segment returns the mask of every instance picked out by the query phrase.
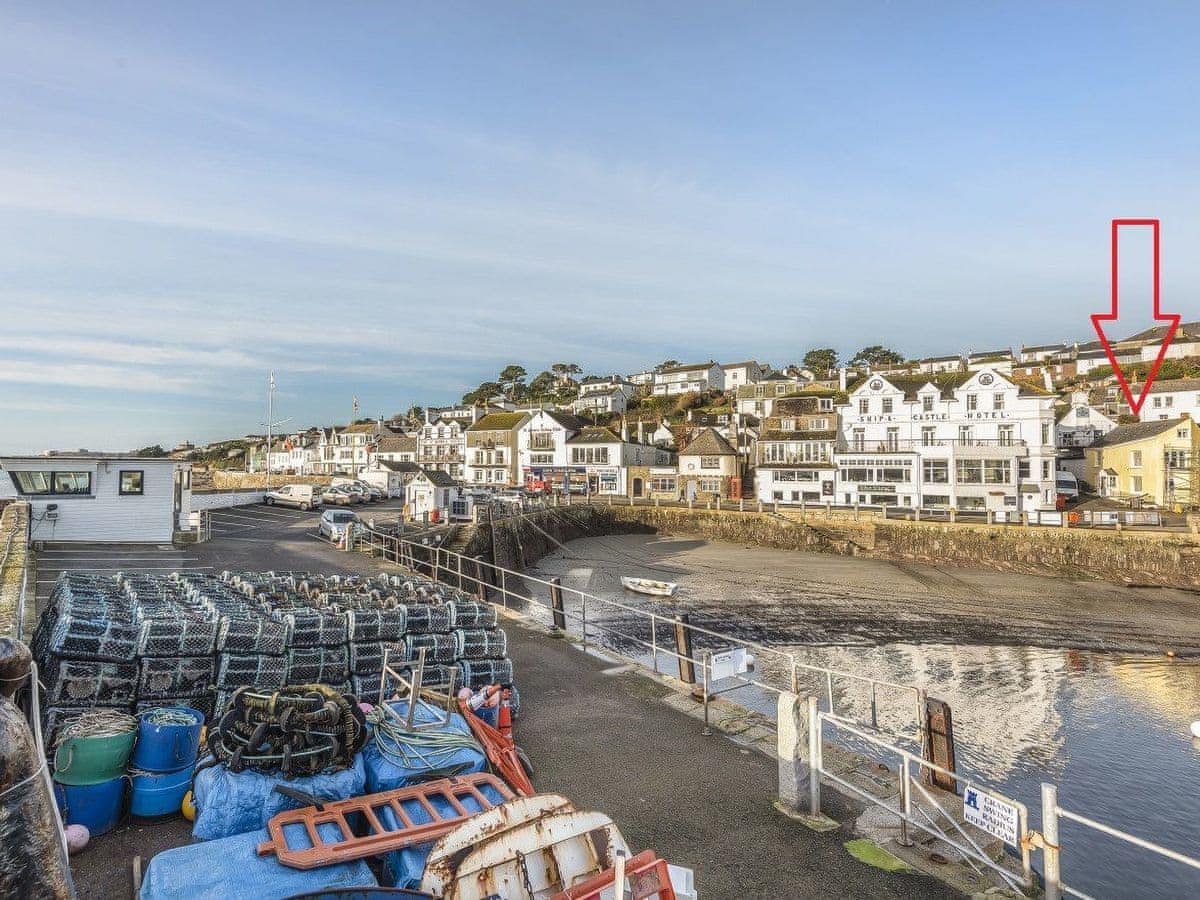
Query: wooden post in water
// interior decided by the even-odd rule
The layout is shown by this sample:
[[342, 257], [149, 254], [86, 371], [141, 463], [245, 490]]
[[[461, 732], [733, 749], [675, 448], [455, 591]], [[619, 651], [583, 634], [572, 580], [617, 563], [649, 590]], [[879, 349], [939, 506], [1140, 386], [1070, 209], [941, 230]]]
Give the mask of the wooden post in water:
[[676, 652], [678, 656], [680, 680], [686, 684], [694, 685], [696, 682], [693, 658], [690, 625], [690, 617], [688, 613], [683, 613], [675, 616], [674, 625]]
[[566, 624], [563, 599], [563, 594], [561, 586], [561, 578], [556, 576], [549, 579], [550, 583], [550, 595], [553, 612], [553, 618], [554, 628], [560, 632], [566, 630]]
[[[933, 698], [925, 698], [925, 726], [926, 738], [923, 756], [926, 760], [952, 772], [956, 770], [956, 763], [951, 708], [946, 702]], [[936, 771], [924, 769], [924, 781], [946, 791], [957, 792], [956, 779]]]

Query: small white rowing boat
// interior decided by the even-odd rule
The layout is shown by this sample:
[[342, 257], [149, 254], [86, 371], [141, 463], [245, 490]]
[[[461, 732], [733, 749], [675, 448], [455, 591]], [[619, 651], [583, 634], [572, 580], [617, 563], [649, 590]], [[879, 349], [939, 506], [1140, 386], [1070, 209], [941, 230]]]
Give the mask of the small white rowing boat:
[[647, 579], [626, 577], [621, 577], [621, 581], [625, 589], [644, 594], [669, 597], [674, 595], [678, 587], [677, 583]]

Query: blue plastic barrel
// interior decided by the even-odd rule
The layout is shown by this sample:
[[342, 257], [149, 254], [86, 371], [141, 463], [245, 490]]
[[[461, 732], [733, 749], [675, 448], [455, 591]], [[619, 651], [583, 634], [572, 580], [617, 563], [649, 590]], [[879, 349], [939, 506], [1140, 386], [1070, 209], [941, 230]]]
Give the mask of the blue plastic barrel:
[[175, 712], [187, 713], [193, 721], [189, 724], [154, 724], [149, 719], [157, 710], [146, 710], [139, 715], [138, 737], [130, 763], [130, 769], [159, 773], [173, 773], [183, 768], [189, 768], [194, 765], [197, 754], [200, 732], [204, 722], [204, 714], [190, 707], [163, 707]]
[[130, 811], [132, 815], [145, 818], [152, 818], [179, 813], [184, 796], [191, 785], [192, 765], [174, 772], [158, 773], [131, 772], [132, 787]]
[[55, 798], [66, 824], [80, 824], [86, 826], [93, 837], [111, 830], [119, 820], [125, 795], [125, 777], [122, 776], [88, 785], [66, 785], [55, 782], [54, 788]]

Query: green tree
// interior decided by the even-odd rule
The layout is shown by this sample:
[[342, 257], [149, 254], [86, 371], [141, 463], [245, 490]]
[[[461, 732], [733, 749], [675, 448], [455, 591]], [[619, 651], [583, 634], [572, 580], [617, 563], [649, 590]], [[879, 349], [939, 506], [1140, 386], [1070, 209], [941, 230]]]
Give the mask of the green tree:
[[554, 397], [558, 379], [549, 371], [544, 371], [533, 377], [529, 384], [527, 392], [530, 399], [534, 401], [544, 401]]
[[424, 408], [418, 405], [414, 404], [406, 412], [405, 417], [410, 421], [418, 421], [423, 419], [425, 411]]
[[872, 367], [902, 363], [905, 358], [903, 354], [880, 345], [871, 345], [860, 350], [850, 361], [850, 365], [867, 365]]
[[552, 365], [550, 370], [560, 381], [572, 376], [583, 373], [581, 367], [574, 363], [564, 363], [560, 362]]
[[655, 372], [660, 372], [668, 368], [679, 365], [678, 360], [672, 359], [667, 359], [654, 367]]
[[501, 371], [497, 380], [502, 391], [509, 400], [514, 402], [523, 396], [525, 389], [525, 381], [528, 372], [521, 366], [516, 364], [510, 364]]
[[160, 458], [168, 456], [168, 452], [164, 448], [159, 445], [153, 445], [136, 450], [134, 456], [146, 458]]
[[808, 351], [803, 358], [803, 366], [815, 373], [826, 374], [838, 367], [838, 354], [834, 348], [816, 348]]
[[462, 400], [463, 404], [473, 405], [484, 404], [492, 398], [501, 393], [501, 385], [496, 382], [483, 382], [474, 390], [463, 395]]

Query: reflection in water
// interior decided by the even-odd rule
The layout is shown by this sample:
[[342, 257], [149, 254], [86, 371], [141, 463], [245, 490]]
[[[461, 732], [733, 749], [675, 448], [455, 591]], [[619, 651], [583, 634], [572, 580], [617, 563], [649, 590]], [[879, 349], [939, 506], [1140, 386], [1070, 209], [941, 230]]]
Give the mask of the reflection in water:
[[[842, 642], [805, 643], [805, 631], [776, 591], [765, 591], [699, 563], [695, 574], [688, 570], [688, 551], [674, 554], [670, 576], [681, 584], [678, 607], [622, 591], [618, 579], [639, 561], [638, 538], [622, 538], [620, 545], [591, 539], [571, 543], [571, 553], [545, 558], [532, 574], [563, 576], [563, 584], [668, 616], [685, 607], [704, 626], [793, 653], [799, 662], [923, 688], [952, 707], [959, 770], [1028, 804], [1033, 825], [1039, 821], [1041, 781], [1058, 783], [1060, 805], [1193, 855], [1200, 855], [1200, 751], [1189, 736], [1189, 724], [1200, 717], [1200, 662], [1155, 655], [1111, 655], [1098, 652], [1024, 647], [873, 642], [868, 629], [858, 629]], [[1152, 857], [1069, 822], [1062, 826], [1064, 877], [1074, 886], [1101, 897], [1200, 896], [1200, 872]], [[645, 620], [624, 611], [589, 609], [587, 618], [598, 626], [593, 636], [628, 655], [645, 655], [637, 641], [652, 641]], [[912, 694], [880, 688], [877, 709], [881, 729], [913, 736], [915, 703]], [[870, 721], [870, 690], [862, 683], [837, 681], [834, 688], [838, 713], [863, 721]], [[768, 655], [759, 660], [757, 675], [780, 688], [789, 682], [788, 665]], [[774, 697], [765, 692], [742, 688], [730, 698], [767, 712], [774, 711]], [[825, 696], [824, 678], [801, 676], [801, 690]], [[660, 623], [657, 638], [661, 646], [670, 646], [669, 628]], [[653, 554], [644, 548], [646, 570], [654, 570]]]

